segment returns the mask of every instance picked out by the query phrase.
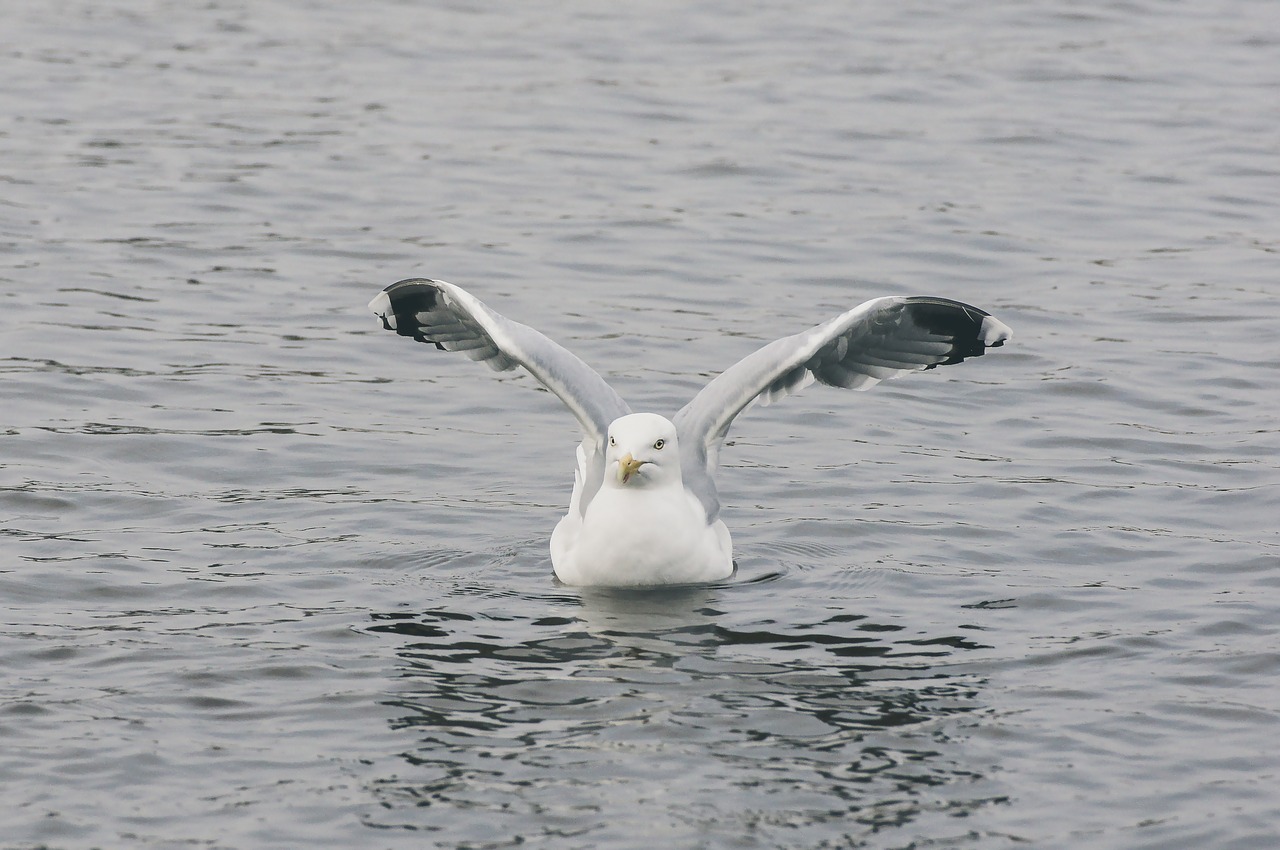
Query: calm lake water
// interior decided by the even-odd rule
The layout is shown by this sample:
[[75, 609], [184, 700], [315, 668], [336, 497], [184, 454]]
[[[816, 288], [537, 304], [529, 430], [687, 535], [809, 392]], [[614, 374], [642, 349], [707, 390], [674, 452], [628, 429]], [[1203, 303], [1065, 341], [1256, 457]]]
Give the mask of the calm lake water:
[[[4, 5], [0, 99], [0, 849], [148, 848], [1275, 848], [1280, 834], [1280, 43], [1271, 2], [640, 4], [72, 0]], [[853, 394], [817, 387], [740, 419], [722, 456], [721, 491], [740, 570], [721, 586], [646, 593], [590, 592], [553, 582], [546, 542], [570, 495], [575, 422], [527, 376], [501, 374], [380, 331], [363, 306], [381, 286], [410, 275], [446, 278], [576, 350], [638, 408], [671, 413], [713, 374], [759, 346], [878, 294], [933, 293], [982, 305], [1015, 328], [1014, 343], [981, 359]]]

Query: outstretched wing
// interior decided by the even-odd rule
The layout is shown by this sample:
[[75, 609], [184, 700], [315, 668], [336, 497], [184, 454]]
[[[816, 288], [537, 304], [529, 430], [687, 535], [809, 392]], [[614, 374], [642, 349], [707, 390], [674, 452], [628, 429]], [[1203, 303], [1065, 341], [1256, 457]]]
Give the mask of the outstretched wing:
[[864, 391], [880, 381], [982, 355], [988, 347], [998, 347], [1011, 338], [1011, 328], [981, 309], [956, 301], [935, 297], [914, 296], [876, 298], [812, 329], [770, 343], [720, 374], [698, 393], [673, 419], [679, 431], [685, 483], [699, 496], [711, 517], [719, 510], [711, 473], [717, 462], [717, 453], [735, 418], [757, 399], [769, 403], [815, 382]]
[[603, 378], [571, 352], [534, 329], [501, 316], [461, 288], [447, 282], [427, 279], [405, 279], [390, 285], [370, 302], [369, 307], [381, 320], [384, 328], [449, 351], [458, 351], [501, 372], [521, 366], [562, 401], [577, 418], [586, 439], [602, 445], [612, 420], [631, 412], [628, 406]]

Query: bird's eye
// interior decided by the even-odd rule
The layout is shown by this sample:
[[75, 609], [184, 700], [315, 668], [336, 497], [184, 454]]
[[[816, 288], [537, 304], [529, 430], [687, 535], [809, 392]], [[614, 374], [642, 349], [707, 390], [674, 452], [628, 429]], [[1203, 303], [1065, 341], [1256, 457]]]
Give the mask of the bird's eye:
[[616, 446], [616, 440], [613, 436], [609, 436], [609, 444], [612, 446]]
[[653, 445], [654, 450], [660, 450], [664, 447], [665, 443], [665, 439], [658, 439]]

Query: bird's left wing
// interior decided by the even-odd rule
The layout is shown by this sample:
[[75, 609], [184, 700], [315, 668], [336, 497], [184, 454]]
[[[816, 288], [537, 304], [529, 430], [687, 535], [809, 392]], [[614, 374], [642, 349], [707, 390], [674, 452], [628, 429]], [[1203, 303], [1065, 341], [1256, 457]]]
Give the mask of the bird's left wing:
[[449, 351], [458, 351], [501, 372], [521, 366], [563, 402], [576, 417], [588, 441], [601, 446], [613, 420], [630, 412], [629, 407], [602, 377], [571, 352], [534, 329], [501, 316], [462, 288], [443, 281], [424, 279], [404, 279], [389, 286], [370, 301], [369, 308], [379, 317], [384, 328]]
[[719, 508], [711, 476], [718, 450], [735, 418], [754, 401], [770, 402], [816, 382], [863, 391], [886, 379], [954, 363], [983, 354], [988, 347], [998, 347], [1011, 338], [1011, 328], [983, 310], [961, 302], [935, 297], [912, 296], [875, 298], [809, 330], [769, 344], [735, 364], [707, 384], [673, 419], [680, 433], [681, 463], [687, 485], [699, 496], [711, 517]]

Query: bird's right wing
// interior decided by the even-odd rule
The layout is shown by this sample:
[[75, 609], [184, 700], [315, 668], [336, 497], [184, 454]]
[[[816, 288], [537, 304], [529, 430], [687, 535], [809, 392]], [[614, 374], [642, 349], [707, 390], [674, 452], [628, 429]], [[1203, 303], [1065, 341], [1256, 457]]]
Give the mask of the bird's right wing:
[[447, 282], [427, 279], [405, 279], [390, 285], [372, 300], [368, 307], [379, 317], [384, 328], [449, 351], [460, 351], [473, 360], [481, 361], [500, 372], [521, 366], [563, 402], [576, 417], [588, 441], [602, 445], [612, 420], [631, 412], [629, 407], [602, 377], [571, 352], [534, 329], [501, 316], [461, 288]]

